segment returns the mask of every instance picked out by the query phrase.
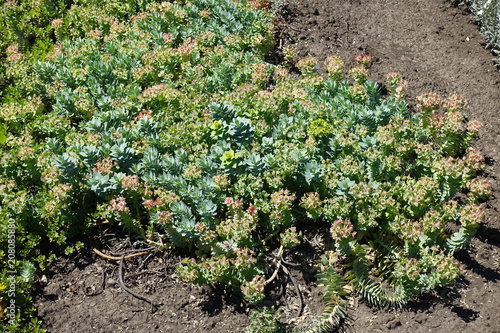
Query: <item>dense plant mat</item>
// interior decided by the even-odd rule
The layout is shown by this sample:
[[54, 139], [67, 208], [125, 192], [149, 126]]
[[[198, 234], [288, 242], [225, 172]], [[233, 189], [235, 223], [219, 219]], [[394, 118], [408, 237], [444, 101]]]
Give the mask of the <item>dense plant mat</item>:
[[[387, 93], [367, 78], [373, 58], [366, 54], [356, 56], [353, 68], [345, 68], [342, 58], [333, 55], [320, 63], [312, 56], [296, 62], [285, 52], [285, 62], [276, 66], [264, 61], [273, 46], [279, 21], [269, 12], [267, 2], [237, 2], [224, 0], [161, 2], [149, 1], [49, 3], [56, 7], [39, 12], [40, 29], [32, 31], [20, 23], [34, 19], [14, 1], [3, 6], [21, 16], [5, 51], [3, 104], [0, 112], [2, 160], [0, 173], [2, 229], [13, 220], [16, 232], [18, 294], [30, 288], [34, 269], [46, 265], [48, 258], [41, 244], [52, 244], [70, 252], [79, 250], [84, 243], [73, 241], [92, 234], [97, 225], [113, 224], [159, 251], [182, 248], [192, 254], [177, 267], [178, 277], [197, 284], [224, 285], [240, 294], [247, 303], [258, 307], [266, 297], [287, 251], [307, 242], [305, 234], [326, 233], [330, 243], [317, 266], [319, 283], [324, 286], [325, 314], [304, 330], [325, 331], [336, 327], [346, 315], [347, 296], [354, 291], [376, 306], [401, 307], [423, 291], [457, 281], [462, 269], [452, 255], [469, 243], [484, 217], [482, 202], [491, 194], [491, 183], [480, 175], [486, 163], [480, 151], [470, 146], [482, 126], [478, 121], [467, 121], [462, 112], [466, 104], [462, 95], [441, 96], [431, 93], [419, 96], [416, 111], [412, 111], [405, 100], [408, 84], [399, 73], [387, 73]], [[280, 329], [274, 315], [261, 307], [248, 331], [259, 331], [264, 324]], [[22, 325], [20, 311], [16, 320], [4, 315], [5, 330]], [[13, 268], [4, 263], [2, 286], [8, 286]], [[1, 233], [2, 244], [9, 244], [8, 232]], [[10, 299], [4, 287], [2, 299]], [[320, 67], [327, 75], [317, 74]]]

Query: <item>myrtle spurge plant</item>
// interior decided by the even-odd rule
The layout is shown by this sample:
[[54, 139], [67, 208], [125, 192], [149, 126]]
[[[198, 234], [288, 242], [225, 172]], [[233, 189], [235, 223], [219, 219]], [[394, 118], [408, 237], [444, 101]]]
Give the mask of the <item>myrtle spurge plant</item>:
[[[482, 203], [491, 193], [491, 185], [482, 173], [486, 160], [471, 144], [482, 126], [461, 114], [466, 104], [461, 95], [443, 97], [430, 93], [418, 97], [418, 110], [410, 110], [403, 97], [408, 85], [398, 73], [388, 75], [389, 96], [381, 96], [379, 84], [369, 81], [370, 55], [363, 54], [354, 59], [357, 64], [344, 79], [344, 61], [333, 55], [322, 64], [312, 57], [296, 62], [303, 76], [293, 78], [287, 68], [266, 63], [264, 58], [273, 45], [274, 27], [267, 1], [195, 0], [170, 2], [133, 2], [128, 16], [120, 5], [106, 15], [90, 5], [87, 9], [101, 19], [82, 19], [79, 24], [68, 24], [66, 15], [51, 21], [56, 43], [43, 58], [29, 62], [20, 49], [13, 46], [6, 50], [14, 87], [22, 89], [25, 99], [5, 99], [1, 115], [0, 142], [3, 154], [0, 172], [1, 218], [16, 220], [20, 235], [31, 235], [34, 244], [44, 239], [63, 246], [72, 237], [93, 231], [93, 226], [104, 222], [119, 225], [136, 237], [167, 247], [186, 248], [192, 255], [181, 262], [176, 273], [183, 279], [199, 284], [221, 284], [237, 290], [250, 305], [264, 301], [278, 267], [288, 250], [306, 242], [305, 233], [326, 232], [331, 240], [318, 264], [318, 281], [325, 286], [326, 312], [310, 330], [320, 330], [336, 325], [345, 314], [348, 294], [354, 289], [375, 305], [399, 307], [423, 291], [455, 281], [462, 270], [452, 254], [468, 244], [484, 215]], [[328, 75], [323, 77], [315, 71], [323, 65]]]

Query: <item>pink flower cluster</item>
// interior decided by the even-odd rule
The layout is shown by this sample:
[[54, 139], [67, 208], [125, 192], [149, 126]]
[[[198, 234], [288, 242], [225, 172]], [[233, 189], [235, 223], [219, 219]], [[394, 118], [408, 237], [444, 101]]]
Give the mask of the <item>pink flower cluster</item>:
[[395, 95], [396, 99], [401, 100], [404, 96], [404, 95], [409, 88], [409, 84], [407, 80], [402, 80], [397, 86], [395, 90]]
[[295, 195], [288, 190], [281, 190], [271, 194], [271, 204], [277, 208], [286, 208], [290, 207], [292, 203], [295, 199]]
[[319, 193], [315, 192], [306, 192], [301, 199], [301, 207], [302, 207], [307, 211], [314, 211], [320, 207], [322, 203], [320, 197]]
[[252, 205], [251, 205], [247, 208], [246, 212], [252, 216], [256, 216], [258, 211], [256, 207]]
[[188, 166], [187, 166], [183, 173], [183, 177], [187, 179], [191, 179], [191, 180], [200, 178], [202, 175], [202, 170], [196, 165], [190, 165]]
[[441, 260], [438, 261], [435, 265], [436, 269], [440, 274], [440, 279], [447, 281], [455, 281], [461, 274], [463, 269], [459, 263], [452, 257], [442, 256]]
[[368, 98], [368, 94], [364, 85], [360, 84], [355, 84], [357, 85], [350, 86], [348, 90], [350, 95], [351, 95], [354, 100], [361, 103], [366, 101]]
[[441, 232], [444, 227], [443, 222], [446, 222], [437, 212], [433, 211], [428, 211], [420, 221], [420, 223], [422, 227], [422, 231], [426, 234], [431, 233]]
[[332, 235], [332, 239], [336, 241], [340, 241], [347, 238], [354, 238], [356, 235], [356, 231], [355, 233], [354, 228], [350, 220], [346, 219], [342, 220], [339, 219], [334, 221], [330, 229], [331, 235]]
[[113, 172], [113, 168], [117, 167], [118, 166], [118, 162], [114, 160], [110, 157], [107, 157], [102, 160], [97, 162], [96, 166], [93, 169], [94, 172], [98, 172], [102, 174], [109, 174]]
[[269, 9], [270, 5], [270, 1], [268, 0], [253, 0], [249, 1], [249, 4], [256, 9], [260, 10], [265, 9]]
[[159, 197], [154, 200], [150, 199], [145, 200], [143, 203], [144, 207], [149, 210], [150, 210], [156, 207], [163, 205], [163, 200]]
[[403, 271], [402, 273], [407, 276], [410, 280], [417, 280], [420, 276], [422, 272], [422, 270], [420, 266], [420, 262], [415, 258], [408, 258], [407, 262], [406, 263], [403, 267]]
[[485, 198], [491, 195], [492, 193], [492, 185], [490, 181], [482, 177], [472, 179], [468, 184], [468, 186], [470, 193], [468, 194], [474, 196], [472, 197], [481, 198]]
[[210, 10], [206, 9], [199, 11], [199, 16], [204, 19], [210, 19], [211, 14]]
[[353, 60], [359, 65], [361, 65], [365, 67], [365, 68], [369, 68], [371, 66], [373, 59], [373, 57], [367, 54], [363, 54], [365, 53], [355, 56]]
[[298, 61], [296, 65], [300, 70], [303, 74], [310, 74], [314, 72], [318, 63], [316, 58], [312, 57], [308, 57], [302, 59]]
[[215, 185], [220, 189], [224, 189], [228, 187], [229, 187], [230, 183], [231, 183], [229, 178], [227, 175], [221, 174], [217, 174], [219, 175], [214, 175], [213, 178]]
[[52, 28], [57, 29], [61, 27], [63, 25], [64, 21], [61, 19], [54, 19], [51, 23]]
[[139, 177], [135, 175], [131, 175], [129, 176], [124, 176], [121, 180], [121, 184], [123, 189], [128, 190], [137, 190], [140, 184], [139, 179]]
[[262, 63], [258, 63], [260, 64], [255, 64], [252, 66], [253, 72], [251, 75], [252, 79], [252, 83], [258, 86], [260, 86], [267, 81], [268, 77], [267, 72], [267, 65]]
[[139, 119], [147, 117], [147, 118], [151, 118], [152, 116], [152, 112], [149, 110], [144, 110], [140, 111], [138, 115], [137, 114], [136, 119]]
[[236, 269], [248, 269], [257, 262], [256, 256], [254, 251], [250, 249], [238, 247], [234, 249], [234, 252], [236, 256], [233, 263]]
[[168, 223], [171, 219], [171, 213], [168, 211], [160, 211], [162, 212], [158, 212], [158, 222], [163, 223], [163, 224]]
[[481, 122], [474, 120], [473, 121], [469, 121], [467, 124], [467, 129], [468, 131], [474, 133], [472, 134], [477, 134], [483, 127], [484, 129], [484, 124], [481, 123]]
[[117, 197], [119, 198], [113, 199], [110, 202], [113, 211], [118, 214], [125, 213], [129, 213], [130, 211], [131, 210], [127, 207], [126, 198], [122, 197]]
[[448, 98], [444, 100], [442, 106], [445, 110], [452, 111], [459, 111], [466, 107], [467, 103], [464, 96], [459, 94], [453, 94], [448, 97]]
[[184, 42], [184, 43], [177, 48], [177, 50], [180, 54], [184, 60], [187, 60], [190, 56], [196, 49], [198, 43], [195, 39], [189, 38]]
[[235, 200], [231, 197], [227, 197], [224, 202], [227, 206], [232, 208], [235, 209], [241, 208], [243, 205], [242, 201], [237, 199]]
[[478, 149], [471, 147], [467, 149], [465, 158], [465, 162], [471, 169], [476, 170], [480, 170], [484, 168], [485, 166], [485, 159], [483, 155]]
[[428, 119], [429, 119], [430, 127], [431, 125], [432, 129], [439, 130], [443, 127], [444, 127], [446, 120], [446, 115], [442, 114], [431, 114]]
[[302, 234], [298, 232], [297, 231], [296, 227], [291, 227], [287, 229], [280, 235], [280, 243], [286, 248], [292, 248], [301, 244], [301, 236]]
[[96, 39], [100, 39], [102, 35], [102, 31], [98, 30], [99, 29], [96, 29], [89, 31], [87, 35], [92, 38]]
[[421, 225], [419, 222], [411, 220], [404, 220], [399, 223], [399, 232], [402, 236], [401, 239], [406, 242], [409, 242], [410, 244], [414, 244], [418, 241], [421, 234]]
[[167, 43], [171, 43], [173, 39], [173, 34], [171, 33], [163, 33], [162, 37], [165, 42]]
[[24, 54], [19, 51], [19, 49], [18, 45], [9, 45], [5, 51], [7, 55], [7, 60], [14, 62], [22, 60], [25, 58]]
[[460, 213], [460, 221], [463, 227], [476, 227], [483, 222], [485, 218], [484, 207], [479, 205], [470, 204], [464, 207], [463, 207]]
[[260, 275], [255, 275], [251, 281], [245, 281], [241, 287], [241, 290], [246, 299], [250, 302], [255, 304], [260, 301], [264, 298], [264, 290], [266, 283], [266, 281], [264, 277]]
[[439, 109], [442, 103], [442, 99], [440, 95], [433, 93], [427, 93], [419, 96], [415, 99], [419, 102], [419, 107], [424, 111], [430, 111]]
[[18, 45], [11, 45], [6, 48], [5, 52], [7, 55], [11, 55], [19, 52], [19, 49]]
[[388, 82], [391, 87], [395, 87], [403, 80], [403, 76], [399, 73], [397, 72], [393, 72], [386, 75], [388, 76], [386, 77]]

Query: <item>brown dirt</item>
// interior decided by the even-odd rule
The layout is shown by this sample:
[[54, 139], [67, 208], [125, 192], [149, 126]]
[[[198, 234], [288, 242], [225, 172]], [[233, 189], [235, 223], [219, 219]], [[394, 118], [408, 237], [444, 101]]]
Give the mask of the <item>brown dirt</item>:
[[[426, 293], [406, 310], [380, 310], [369, 307], [360, 299], [354, 303], [349, 312], [350, 320], [346, 328], [349, 333], [376, 332], [469, 332], [500, 333], [500, 323], [497, 318], [500, 301], [497, 296], [500, 289], [500, 241], [499, 196], [500, 152], [497, 144], [500, 138], [500, 74], [494, 66], [492, 54], [483, 48], [484, 41], [473, 18], [464, 6], [455, 6], [453, 1], [437, 0], [415, 0], [411, 1], [389, 0], [299, 0], [288, 19], [290, 26], [285, 44], [295, 44], [301, 56], [316, 56], [320, 61], [333, 54], [349, 59], [361, 52], [374, 56], [371, 79], [383, 83], [386, 74], [395, 71], [402, 73], [411, 85], [410, 105], [415, 96], [428, 92], [436, 92], [446, 96], [455, 92], [465, 95], [469, 103], [468, 117], [485, 123], [486, 127], [476, 145], [484, 152], [490, 162], [487, 172], [493, 181], [495, 195], [487, 202], [487, 219], [468, 249], [460, 252], [457, 257], [465, 264], [466, 273], [458, 285]], [[125, 292], [118, 282], [118, 262], [104, 259], [91, 252], [83, 251], [75, 257], [61, 260], [40, 280], [36, 297], [39, 314], [49, 332], [58, 333], [71, 332], [241, 332], [249, 322], [247, 316], [248, 310], [239, 298], [224, 290], [198, 287], [182, 283], [175, 277], [174, 270], [179, 257], [171, 253], [142, 262], [146, 256], [126, 260], [127, 286], [160, 304], [156, 312], [150, 314], [149, 305]], [[312, 258], [305, 257], [311, 250], [305, 249], [303, 253], [288, 259], [303, 263], [301, 269], [290, 269], [295, 280], [299, 282], [304, 294], [305, 318], [321, 312], [320, 290], [310, 282]], [[288, 281], [285, 290], [288, 307], [285, 313], [293, 320], [298, 299], [294, 293], [293, 285]], [[106, 274], [104, 290], [93, 297], [85, 294], [101, 291], [103, 270]], [[133, 276], [141, 264], [150, 273]]]

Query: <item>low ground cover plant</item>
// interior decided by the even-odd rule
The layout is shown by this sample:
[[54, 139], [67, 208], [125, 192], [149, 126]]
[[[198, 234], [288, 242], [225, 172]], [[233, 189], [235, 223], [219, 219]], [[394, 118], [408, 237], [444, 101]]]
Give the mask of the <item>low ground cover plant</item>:
[[487, 45], [497, 57], [496, 59], [497, 65], [500, 65], [500, 1], [496, 0], [468, 0], [464, 2], [467, 4], [478, 20], [481, 26], [481, 30], [487, 42]]
[[[482, 125], [464, 118], [465, 99], [456, 94], [444, 98], [431, 93], [420, 96], [418, 110], [410, 110], [404, 98], [408, 83], [397, 73], [388, 74], [388, 95], [382, 96], [380, 85], [368, 80], [371, 56], [358, 55], [355, 68], [346, 70], [342, 59], [332, 56], [320, 65], [314, 58], [302, 59], [294, 65], [271, 65], [264, 60], [274, 43], [275, 25], [268, 3], [221, 0], [198, 0], [169, 2], [104, 2], [117, 10], [97, 13], [95, 20], [82, 21], [77, 30], [64, 19], [51, 23], [55, 43], [42, 57], [28, 58], [17, 43], [6, 47], [5, 72], [11, 82], [0, 112], [2, 160], [0, 168], [0, 215], [4, 221], [15, 220], [17, 237], [27, 243], [19, 248], [28, 287], [30, 265], [46, 265], [46, 257], [40, 256], [39, 243], [50, 242], [77, 251], [83, 243], [68, 244], [100, 223], [116, 223], [136, 237], [158, 245], [159, 250], [170, 247], [188, 249], [192, 255], [181, 262], [176, 273], [183, 279], [199, 284], [223, 284], [239, 292], [250, 305], [258, 307], [273, 284], [273, 276], [289, 250], [307, 242], [304, 233], [326, 233], [328, 244], [318, 264], [318, 282], [324, 285], [326, 310], [308, 330], [319, 331], [335, 328], [344, 317], [350, 290], [354, 289], [374, 305], [401, 307], [421, 292], [456, 281], [462, 269], [452, 255], [468, 243], [484, 217], [481, 202], [492, 192], [489, 182], [480, 175], [485, 163], [483, 155], [471, 145]], [[261, 318], [274, 323], [277, 317], [265, 309]], [[321, 77], [315, 70], [322, 65], [329, 75]], [[7, 285], [7, 266], [3, 266], [3, 285]], [[2, 233], [2, 244], [7, 244], [7, 233]], [[290, 74], [297, 68], [301, 75]], [[89, 5], [89, 12], [99, 11]]]

